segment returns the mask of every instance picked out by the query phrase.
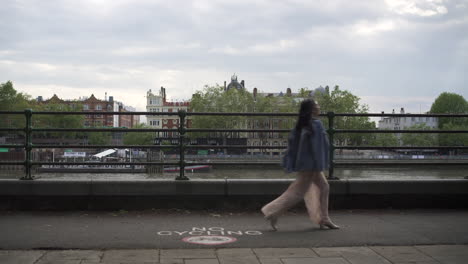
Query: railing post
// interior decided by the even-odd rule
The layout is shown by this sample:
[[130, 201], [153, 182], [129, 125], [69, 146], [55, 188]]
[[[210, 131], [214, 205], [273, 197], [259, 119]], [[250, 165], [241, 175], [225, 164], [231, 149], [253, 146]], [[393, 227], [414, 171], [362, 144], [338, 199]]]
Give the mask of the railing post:
[[25, 129], [25, 147], [26, 155], [24, 163], [25, 169], [25, 176], [20, 179], [22, 180], [33, 180], [33, 178], [31, 174], [32, 162], [32, 142], [31, 138], [32, 128], [32, 110], [30, 109], [25, 109], [26, 124]]
[[334, 132], [335, 134], [334, 125], [334, 121], [335, 113], [333, 112], [327, 112], [328, 119], [329, 123], [329, 127], [328, 131], [329, 137], [329, 160], [330, 164], [329, 171], [328, 180], [338, 180], [340, 179], [334, 176], [334, 153], [335, 149], [334, 142]]
[[178, 113], [180, 119], [179, 124], [179, 150], [180, 158], [179, 163], [180, 169], [180, 173], [178, 177], [176, 177], [176, 180], [189, 180], [189, 178], [185, 176], [185, 147], [184, 143], [185, 139], [185, 123], [186, 111], [182, 110], [179, 110]]

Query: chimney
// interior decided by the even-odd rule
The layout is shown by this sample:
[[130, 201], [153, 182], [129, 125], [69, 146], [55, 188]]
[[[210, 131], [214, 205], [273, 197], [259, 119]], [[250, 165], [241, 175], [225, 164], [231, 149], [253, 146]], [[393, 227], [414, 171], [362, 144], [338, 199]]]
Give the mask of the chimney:
[[43, 97], [42, 96], [38, 96], [37, 99], [38, 102], [42, 102], [43, 101]]
[[257, 89], [256, 86], [253, 90], [253, 93], [254, 101], [258, 100], [256, 99], [257, 95]]
[[107, 101], [107, 92], [105, 92], [105, 101]]
[[400, 113], [403, 114], [405, 113], [404, 108], [401, 108]]
[[287, 96], [291, 96], [292, 94], [291, 88], [287, 88]]
[[[381, 120], [384, 120], [384, 116], [383, 117], [382, 115]], [[384, 112], [384, 111], [382, 111], [381, 113], [383, 116]]]
[[241, 84], [243, 88], [245, 88], [245, 84], [244, 80], [241, 80]]
[[225, 92], [226, 90], [227, 85], [226, 87], [226, 81], [224, 81], [224, 88]]
[[113, 102], [113, 96], [109, 96], [109, 102]]

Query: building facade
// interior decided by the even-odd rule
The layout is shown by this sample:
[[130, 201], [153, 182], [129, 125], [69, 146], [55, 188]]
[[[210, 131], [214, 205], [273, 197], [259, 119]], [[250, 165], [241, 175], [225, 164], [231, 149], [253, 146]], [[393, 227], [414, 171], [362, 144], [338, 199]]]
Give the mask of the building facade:
[[[177, 112], [180, 110], [189, 111], [190, 104], [188, 101], [178, 102], [171, 102], [167, 101], [166, 92], [166, 88], [161, 87], [158, 93], [153, 93], [151, 89], [147, 92], [147, 98], [146, 111], [149, 112], [170, 113]], [[180, 120], [177, 115], [147, 115], [147, 125], [152, 128], [159, 129], [175, 129], [179, 128], [179, 124]], [[159, 138], [171, 138], [178, 137], [178, 133], [171, 132], [166, 132], [158, 133], [155, 135]], [[186, 128], [191, 128], [191, 120], [187, 117], [184, 124]]]
[[[382, 117], [378, 124], [378, 129], [391, 130], [404, 130], [415, 125], [423, 124], [427, 126], [432, 129], [438, 128], [438, 117]], [[400, 108], [400, 114], [405, 114], [404, 108]], [[392, 110], [392, 114], [396, 114], [394, 110]], [[408, 114], [410, 113], [405, 113]]]
[[[65, 100], [61, 99], [55, 94], [49, 99], [43, 101], [42, 96], [37, 97], [37, 102], [44, 105], [51, 104], [65, 104], [78, 111], [89, 112], [134, 112], [135, 110], [133, 107], [125, 106], [122, 102], [114, 101], [113, 96], [106, 97], [105, 100], [98, 100], [93, 93], [90, 97], [80, 98], [77, 100]], [[86, 127], [124, 127], [131, 128], [140, 123], [139, 115], [108, 115], [98, 114], [94, 115], [86, 114], [83, 125]]]

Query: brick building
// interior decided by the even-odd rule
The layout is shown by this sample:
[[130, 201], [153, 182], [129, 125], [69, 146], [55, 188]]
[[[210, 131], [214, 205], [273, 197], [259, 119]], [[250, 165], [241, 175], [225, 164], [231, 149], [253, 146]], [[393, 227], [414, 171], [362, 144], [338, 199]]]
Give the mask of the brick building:
[[[183, 110], [188, 111], [190, 103], [188, 101], [178, 102], [171, 102], [167, 101], [166, 92], [166, 88], [162, 87], [158, 93], [153, 93], [151, 89], [147, 92], [147, 104], [146, 108], [147, 112], [169, 112], [167, 113], [176, 112]], [[158, 115], [147, 115], [147, 125], [153, 128], [160, 129], [175, 129], [179, 128], [179, 120], [180, 120], [178, 116]], [[168, 132], [164, 132], [157, 134], [157, 137], [165, 138], [169, 138], [178, 137], [178, 133]], [[186, 118], [185, 128], [191, 128], [191, 122], [190, 118]]]
[[[77, 100], [66, 100], [60, 99], [55, 93], [49, 100], [43, 100], [41, 95], [37, 99], [38, 103], [43, 104], [63, 104], [71, 106], [72, 109], [76, 109], [77, 111], [90, 112], [135, 112], [134, 108], [125, 105], [121, 102], [115, 101], [112, 95], [104, 100], [97, 99], [93, 94], [87, 98], [81, 98]], [[89, 127], [124, 127], [131, 128], [138, 124], [139, 124], [139, 116], [135, 115], [104, 115], [98, 114], [96, 115], [85, 115], [84, 126]]]

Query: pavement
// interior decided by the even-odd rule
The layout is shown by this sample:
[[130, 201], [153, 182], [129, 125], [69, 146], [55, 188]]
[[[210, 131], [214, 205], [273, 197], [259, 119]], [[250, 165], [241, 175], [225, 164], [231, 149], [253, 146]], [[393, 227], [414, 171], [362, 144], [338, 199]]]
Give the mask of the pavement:
[[86, 264], [110, 263], [270, 263], [294, 264], [299, 263], [423, 263], [468, 263], [468, 210], [392, 210], [332, 210], [330, 214], [334, 222], [342, 227], [338, 230], [320, 230], [317, 225], [309, 221], [306, 212], [300, 209], [287, 213], [280, 219], [277, 232], [273, 231], [258, 212], [246, 211], [191, 211], [182, 209], [154, 210], [140, 211], [0, 211], [0, 263], [43, 264], [47, 263]]
[[9, 264], [96, 264], [100, 263], [113, 264], [154, 264], [158, 263], [175, 264], [391, 264], [466, 264], [468, 260], [468, 245], [427, 245], [425, 246], [387, 246], [365, 247], [331, 247], [309, 248], [234, 248], [212, 249], [155, 249], [113, 250], [62, 250], [52, 251], [36, 250], [24, 251], [18, 250], [0, 251], [0, 263]]

